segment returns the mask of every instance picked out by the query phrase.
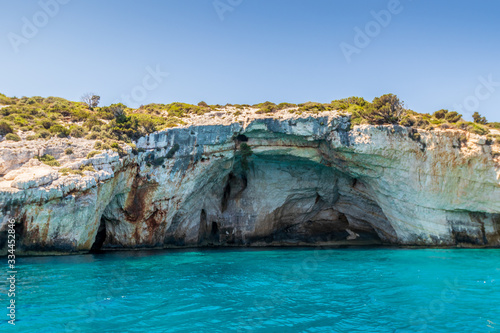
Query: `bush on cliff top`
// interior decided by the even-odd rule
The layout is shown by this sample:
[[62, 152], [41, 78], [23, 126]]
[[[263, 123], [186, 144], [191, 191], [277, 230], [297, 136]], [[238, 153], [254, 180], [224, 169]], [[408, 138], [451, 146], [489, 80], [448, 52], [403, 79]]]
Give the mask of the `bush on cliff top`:
[[[74, 102], [56, 97], [10, 97], [0, 94], [0, 104], [6, 106], [0, 109], [0, 135], [4, 136], [15, 131], [34, 131], [36, 135], [29, 135], [30, 139], [47, 139], [54, 136], [63, 137], [69, 136], [79, 138], [86, 137], [92, 140], [110, 140], [130, 143], [142, 136], [159, 130], [184, 124], [183, 118], [192, 115], [201, 115], [207, 112], [225, 108], [220, 105], [210, 105], [201, 102], [196, 105], [186, 103], [154, 104], [144, 105], [134, 110], [121, 103], [90, 109], [83, 102]], [[375, 98], [370, 103], [363, 98], [354, 96], [325, 103], [309, 102], [297, 105], [289, 103], [276, 104], [269, 101], [253, 105], [257, 113], [267, 114], [286, 109], [293, 113], [316, 113], [324, 111], [336, 110], [351, 114], [351, 125], [366, 124], [378, 125], [389, 124], [398, 124], [404, 126], [432, 129], [438, 126], [451, 129], [460, 129], [483, 135], [488, 133], [490, 128], [500, 128], [500, 123], [490, 123], [478, 113], [474, 113], [474, 123], [465, 121], [459, 113], [443, 109], [431, 114], [427, 113], [421, 114], [405, 108], [397, 96], [391, 93]], [[246, 104], [240, 105], [226, 104], [239, 110], [250, 106]]]

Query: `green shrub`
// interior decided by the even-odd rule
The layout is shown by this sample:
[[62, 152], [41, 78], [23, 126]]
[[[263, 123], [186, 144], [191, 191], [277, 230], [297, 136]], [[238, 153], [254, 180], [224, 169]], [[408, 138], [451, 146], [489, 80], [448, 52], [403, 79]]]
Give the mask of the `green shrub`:
[[489, 130], [485, 127], [476, 123], [470, 123], [469, 130], [471, 132], [480, 135], [485, 135], [489, 133]]
[[14, 124], [18, 126], [25, 126], [29, 124], [27, 120], [26, 121], [25, 117], [24, 117], [19, 116], [14, 118]]
[[96, 132], [92, 132], [90, 133], [86, 136], [85, 137], [86, 139], [91, 140], [101, 139], [103, 138], [103, 134], [101, 133]]
[[35, 137], [38, 139], [38, 138], [47, 139], [53, 136], [51, 134], [49, 131], [45, 130], [40, 130], [35, 133], [37, 133]]
[[84, 122], [83, 127], [84, 127], [90, 130], [91, 129], [95, 126], [100, 126], [104, 123], [98, 119], [95, 115], [91, 115], [93, 116], [88, 117], [86, 121]]
[[21, 139], [17, 134], [12, 133], [8, 133], [5, 137], [6, 140], [15, 141], [17, 142], [22, 140]]
[[193, 105], [185, 103], [176, 102], [169, 104], [151, 104], [139, 107], [139, 111], [144, 111], [140, 113], [152, 114], [156, 114], [158, 115], [165, 112], [170, 116], [179, 118], [187, 116], [189, 114], [198, 114], [200, 115], [210, 111], [210, 107], [203, 104], [201, 106]]
[[426, 119], [421, 118], [423, 117], [418, 116], [416, 117], [415, 118], [415, 123], [414, 125], [419, 128], [428, 129], [430, 126], [431, 128], [431, 123]]
[[[404, 127], [418, 123], [418, 119], [411, 118], [405, 116], [416, 113], [411, 110], [407, 110], [403, 108], [402, 103], [396, 95], [390, 94], [386, 94], [374, 99], [372, 103], [367, 102], [363, 98], [355, 97], [351, 97], [346, 99], [333, 101], [325, 110], [333, 109], [340, 110], [344, 110], [352, 114], [351, 121], [351, 125], [355, 125], [364, 123], [373, 125], [394, 124], [401, 123]], [[426, 126], [425, 122], [422, 126]]]
[[396, 95], [392, 94], [386, 94], [379, 97], [374, 98], [371, 104], [366, 107], [363, 117], [368, 120], [370, 124], [397, 124], [404, 117], [405, 113], [402, 103]]
[[409, 137], [413, 140], [419, 142], [421, 141], [421, 135], [420, 133], [416, 131], [411, 131], [413, 132], [409, 132]]
[[60, 166], [60, 164], [53, 156], [48, 154], [44, 154], [43, 156], [37, 156], [35, 157], [43, 163], [47, 165], [55, 167], [56, 166]]
[[74, 154], [73, 153], [73, 152], [72, 148], [66, 148], [65, 150], [65, 154], [68, 155]]
[[84, 135], [84, 129], [82, 127], [76, 126], [72, 126], [70, 130], [70, 136], [76, 138], [82, 138]]
[[119, 143], [115, 142], [114, 141], [111, 145], [111, 150], [112, 150], [118, 153], [120, 157], [126, 156], [127, 154], [127, 152], [123, 149]]
[[72, 169], [68, 168], [62, 168], [58, 170], [58, 171], [64, 175], [66, 175], [72, 171]]
[[297, 105], [295, 104], [283, 102], [283, 103], [278, 104], [277, 107], [278, 110], [282, 110], [284, 109], [297, 107]]
[[[115, 117], [111, 109], [112, 106], [108, 107], [101, 107], [97, 112], [96, 116], [101, 119], [110, 120], [114, 119]], [[125, 106], [124, 109], [126, 108]]]
[[158, 166], [162, 166], [167, 158], [166, 156], [164, 157], [154, 158], [154, 156], [153, 155], [151, 160], [150, 158], [148, 163], [151, 165]]
[[462, 115], [455, 111], [451, 111], [453, 112], [449, 112], [445, 115], [445, 119], [450, 122], [453, 123], [455, 123], [461, 120]]
[[439, 110], [435, 112], [434, 112], [433, 116], [438, 119], [445, 119], [445, 117], [448, 112], [448, 110], [446, 109], [442, 109], [440, 110]]
[[358, 114], [351, 116], [351, 126], [361, 125], [362, 124], [366, 122], [359, 114]]
[[63, 176], [65, 176], [69, 174], [83, 175], [83, 172], [80, 170], [75, 170], [68, 168], [63, 168], [59, 169], [59, 172], [62, 173]]
[[138, 150], [135, 144], [129, 143], [128, 145], [132, 148], [131, 153], [132, 151], [132, 154], [136, 155], [138, 154]]
[[83, 165], [79, 168], [81, 172], [86, 171], [96, 172], [96, 171], [92, 165]]
[[434, 125], [439, 125], [445, 122], [443, 121], [445, 120], [441, 119], [432, 118], [431, 120], [430, 118], [430, 123]]
[[168, 118], [164, 126], [164, 128], [168, 128], [175, 127], [179, 125], [183, 125], [186, 123], [181, 120], [181, 119], [173, 117], [174, 118]]
[[331, 102], [329, 107], [333, 110], [347, 110], [351, 105], [355, 105], [360, 107], [363, 108], [369, 105], [370, 103], [365, 100], [364, 98], [355, 96], [351, 96], [353, 97], [350, 97], [338, 100], [334, 100]]
[[175, 154], [180, 148], [181, 147], [177, 144], [173, 144], [175, 145], [167, 152], [166, 157], [167, 158], [169, 159], [172, 158]]
[[88, 158], [86, 159], [89, 159], [101, 153], [100, 151], [95, 150], [90, 152], [89, 152], [86, 157]]
[[486, 118], [481, 116], [476, 110], [472, 116], [474, 120], [474, 122], [480, 124], [484, 125], [488, 123]]
[[493, 135], [489, 134], [488, 133], [485, 143], [487, 145], [492, 145], [494, 141], [494, 139]]
[[277, 111], [278, 109], [275, 103], [274, 103], [267, 101], [266, 102], [254, 105], [254, 107], [258, 107], [260, 109], [255, 112], [259, 114], [264, 113], [271, 113]]
[[83, 127], [90, 129], [95, 126], [100, 126], [104, 123], [98, 119], [95, 115], [91, 115], [91, 116], [87, 118], [83, 124]]
[[13, 129], [8, 123], [4, 121], [0, 121], [0, 135], [4, 136], [10, 133], [13, 133]]
[[57, 124], [53, 125], [52, 125], [49, 130], [51, 133], [58, 134], [59, 137], [66, 137], [70, 134], [70, 130], [61, 125]]
[[403, 117], [399, 123], [402, 126], [408, 127], [412, 127], [416, 123], [416, 119], [407, 115], [404, 117]]
[[42, 120], [40, 123], [40, 125], [44, 126], [42, 127], [48, 130], [55, 124], [52, 121], [48, 120]]
[[299, 111], [314, 113], [316, 113], [328, 110], [330, 109], [328, 105], [320, 104], [322, 103], [310, 102], [306, 102], [308, 103], [300, 104], [299, 105]]

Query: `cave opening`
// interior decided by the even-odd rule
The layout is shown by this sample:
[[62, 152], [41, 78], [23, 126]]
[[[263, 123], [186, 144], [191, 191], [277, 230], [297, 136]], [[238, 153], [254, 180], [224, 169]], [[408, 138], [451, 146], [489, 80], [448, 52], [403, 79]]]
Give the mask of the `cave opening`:
[[363, 181], [316, 161], [308, 160], [301, 156], [256, 154], [254, 161], [254, 171], [243, 176], [234, 171], [230, 174], [222, 188], [224, 221], [228, 221], [221, 236], [222, 242], [226, 239], [225, 230], [232, 229], [240, 232], [234, 234], [238, 241], [247, 244], [255, 243], [272, 245], [327, 244], [334, 246], [363, 245], [372, 246], [390, 242], [394, 237], [394, 232], [384, 213]]
[[236, 139], [237, 141], [242, 142], [248, 142], [248, 137], [245, 135], [241, 134], [237, 136]]
[[211, 234], [213, 237], [218, 235], [219, 234], [219, 230], [218, 223], [216, 222], [212, 222]]
[[90, 253], [101, 253], [102, 251], [102, 247], [106, 239], [106, 225], [105, 218], [101, 216], [101, 219], [99, 227], [93, 244], [90, 250]]
[[216, 245], [220, 243], [220, 240], [219, 225], [217, 222], [213, 221], [211, 224], [210, 238], [210, 242], [212, 245]]

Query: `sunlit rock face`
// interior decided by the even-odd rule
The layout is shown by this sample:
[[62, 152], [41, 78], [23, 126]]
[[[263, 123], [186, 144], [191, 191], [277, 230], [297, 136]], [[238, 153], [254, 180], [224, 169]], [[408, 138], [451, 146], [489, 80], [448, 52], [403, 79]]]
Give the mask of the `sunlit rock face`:
[[[137, 147], [145, 151], [120, 158], [116, 154], [106, 153], [81, 163], [94, 165], [96, 172], [58, 177], [43, 169], [36, 181], [25, 175], [11, 174], [24, 182], [6, 181], [0, 184], [0, 205], [2, 209], [1, 246], [6, 253], [7, 220], [15, 217], [19, 253], [32, 254], [74, 253], [107, 249], [167, 248], [176, 247], [223, 246], [375, 245], [458, 246], [500, 246], [500, 210], [499, 161], [480, 137], [469, 133], [467, 144], [460, 140], [459, 131], [422, 131], [396, 126], [350, 126], [349, 117], [330, 112], [301, 118], [297, 116], [286, 119], [255, 119], [243, 124], [195, 126], [154, 133], [137, 141]], [[242, 144], [250, 145], [252, 152], [249, 156], [242, 155]], [[17, 165], [21, 171], [25, 162], [7, 161], [5, 165]], [[3, 160], [16, 154], [9, 152]], [[29, 164], [29, 171], [38, 166]]]

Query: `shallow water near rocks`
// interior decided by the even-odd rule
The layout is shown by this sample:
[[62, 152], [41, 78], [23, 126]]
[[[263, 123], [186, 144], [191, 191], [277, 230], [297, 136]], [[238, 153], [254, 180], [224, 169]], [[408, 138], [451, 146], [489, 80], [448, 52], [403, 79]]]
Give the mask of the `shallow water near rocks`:
[[[355, 249], [296, 249], [156, 251], [127, 252], [61, 257], [44, 257], [22, 258], [18, 260], [17, 303], [17, 320], [15, 328], [7, 324], [5, 313], [0, 326], [0, 331], [33, 332], [302, 332], [490, 332], [500, 331], [500, 250], [385, 249], [381, 248]], [[2, 304], [6, 304], [6, 295], [2, 293]]]

